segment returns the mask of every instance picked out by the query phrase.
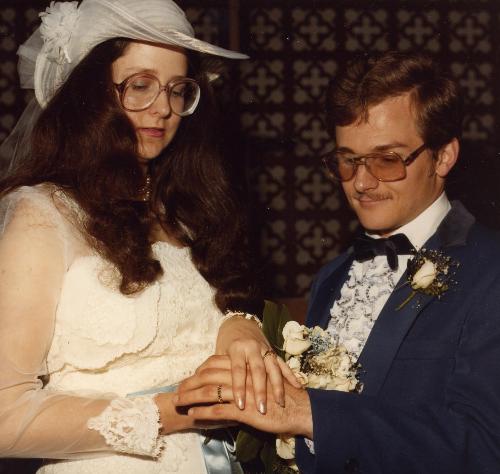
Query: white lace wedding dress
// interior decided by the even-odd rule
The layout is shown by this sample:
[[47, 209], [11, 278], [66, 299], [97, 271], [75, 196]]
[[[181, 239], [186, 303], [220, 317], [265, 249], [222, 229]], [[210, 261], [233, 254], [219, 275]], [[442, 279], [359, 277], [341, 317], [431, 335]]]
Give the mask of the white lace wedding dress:
[[59, 460], [46, 462], [39, 473], [145, 474], [177, 472], [194, 474], [205, 472], [198, 434], [194, 432], [160, 436], [158, 412], [151, 396], [126, 398], [129, 393], [176, 383], [193, 373], [196, 367], [214, 352], [215, 342], [222, 315], [213, 302], [214, 291], [192, 265], [189, 249], [175, 247], [163, 241], [153, 244], [154, 255], [162, 264], [164, 276], [136, 296], [123, 296], [116, 287], [116, 271], [90, 248], [80, 232], [82, 215], [75, 203], [59, 190], [47, 185], [19, 188], [0, 201], [0, 457], [37, 457]]

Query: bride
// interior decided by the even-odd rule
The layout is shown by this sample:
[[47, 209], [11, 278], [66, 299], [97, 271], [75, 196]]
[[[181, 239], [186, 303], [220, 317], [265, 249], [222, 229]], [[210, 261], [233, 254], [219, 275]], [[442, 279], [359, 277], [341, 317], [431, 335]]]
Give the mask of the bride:
[[[22, 86], [34, 89], [36, 95], [3, 148], [13, 150], [0, 189], [0, 457], [37, 457], [47, 459], [39, 473], [206, 473], [199, 436], [192, 418], [175, 410], [172, 393], [132, 395], [139, 392], [180, 383], [214, 352], [231, 356], [235, 399], [243, 408], [247, 366], [251, 372], [260, 411], [266, 412], [266, 403], [283, 403], [283, 377], [294, 380], [279, 358], [265, 356], [272, 354], [255, 315], [260, 303], [245, 250], [245, 228], [215, 147], [209, 71], [204, 60], [205, 55], [245, 58], [240, 54], [197, 40], [182, 11], [170, 0], [85, 0], [79, 2], [54, 2], [41, 16], [42, 25], [19, 50]], [[275, 401], [265, 400], [266, 376], [271, 380]]]

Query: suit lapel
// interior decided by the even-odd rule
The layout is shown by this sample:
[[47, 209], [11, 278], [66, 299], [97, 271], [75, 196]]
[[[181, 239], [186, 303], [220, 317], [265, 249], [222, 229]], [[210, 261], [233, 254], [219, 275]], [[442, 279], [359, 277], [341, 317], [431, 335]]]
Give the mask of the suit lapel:
[[420, 312], [431, 302], [434, 297], [423, 294], [418, 294], [410, 301], [400, 309], [396, 310], [411, 294], [411, 287], [404, 285], [406, 281], [406, 271], [386, 303], [375, 324], [360, 356], [361, 374], [360, 379], [364, 386], [362, 394], [374, 395], [378, 392], [382, 385], [398, 350], [404, 338]]
[[316, 326], [320, 326], [324, 329], [326, 328], [330, 319], [330, 309], [333, 305], [333, 302], [339, 298], [341, 289], [346, 279], [350, 267], [353, 261], [353, 256], [347, 253], [345, 257], [331, 273], [320, 285], [308, 311], [307, 325], [310, 327]]
[[[406, 282], [407, 274], [405, 272], [386, 303], [375, 323], [359, 359], [361, 367], [361, 380], [364, 384], [363, 395], [376, 395], [382, 386], [401, 344], [417, 317], [435, 297], [421, 293], [417, 293], [414, 298], [401, 308], [397, 309], [411, 293], [412, 289]], [[424, 246], [427, 249], [444, 249], [455, 246], [465, 245], [467, 235], [474, 221], [473, 216], [457, 201], [452, 203], [452, 208], [435, 233]]]

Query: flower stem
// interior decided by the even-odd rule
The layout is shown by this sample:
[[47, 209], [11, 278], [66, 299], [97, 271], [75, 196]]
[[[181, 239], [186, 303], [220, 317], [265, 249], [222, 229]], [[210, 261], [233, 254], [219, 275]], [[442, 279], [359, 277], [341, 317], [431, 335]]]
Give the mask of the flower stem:
[[408, 297], [396, 308], [396, 311], [400, 310], [402, 308], [416, 295], [416, 291], [412, 291]]

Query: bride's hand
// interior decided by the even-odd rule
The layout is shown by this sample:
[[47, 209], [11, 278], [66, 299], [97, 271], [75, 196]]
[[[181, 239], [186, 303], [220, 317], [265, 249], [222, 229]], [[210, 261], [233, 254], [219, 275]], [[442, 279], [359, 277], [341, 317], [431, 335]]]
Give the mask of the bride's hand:
[[[257, 429], [272, 433], [304, 435], [312, 440], [313, 435], [313, 422], [310, 402], [308, 392], [302, 388], [296, 388], [285, 382], [285, 388], [286, 408], [273, 403], [269, 404], [266, 415], [262, 416], [257, 410], [258, 404], [254, 398], [254, 390], [251, 376], [247, 375], [247, 406], [245, 410], [239, 410], [233, 397], [232, 383], [231, 364], [227, 356], [212, 356], [201, 366], [197, 369], [195, 374], [183, 381], [179, 386], [174, 402], [179, 408], [188, 409], [187, 413], [195, 419], [197, 423], [209, 421], [214, 422], [226, 422], [230, 420], [252, 426]], [[266, 390], [271, 391], [271, 387], [269, 383]]]
[[232, 384], [233, 395], [238, 407], [243, 411], [246, 400], [246, 384], [247, 370], [251, 375], [257, 409], [262, 413], [267, 412], [267, 394], [266, 387], [268, 377], [272, 390], [274, 401], [284, 407], [284, 379], [299, 389], [301, 386], [286, 363], [274, 353], [273, 349], [255, 321], [236, 316], [225, 321], [221, 326], [217, 339], [216, 354], [229, 356], [231, 362]]

